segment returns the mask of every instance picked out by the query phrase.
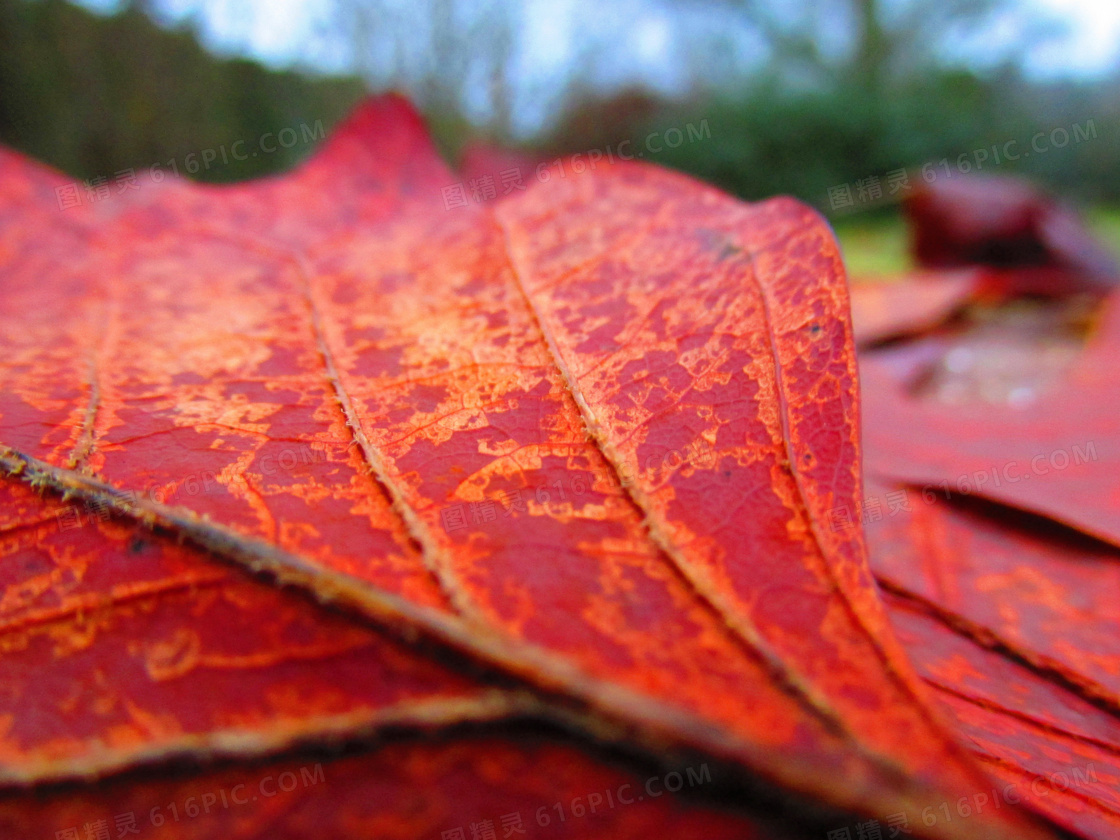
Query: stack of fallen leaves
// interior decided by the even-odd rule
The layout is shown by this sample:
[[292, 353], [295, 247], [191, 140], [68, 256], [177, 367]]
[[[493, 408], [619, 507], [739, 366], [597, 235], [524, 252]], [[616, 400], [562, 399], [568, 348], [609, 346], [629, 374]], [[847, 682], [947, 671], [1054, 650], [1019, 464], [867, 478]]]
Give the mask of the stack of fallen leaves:
[[1013, 179], [979, 178], [937, 183], [918, 191], [906, 205], [920, 272], [853, 285], [853, 308], [860, 345], [866, 496], [856, 512], [839, 511], [839, 527], [864, 526], [871, 563], [898, 637], [956, 731], [1000, 788], [1064, 828], [1086, 837], [1120, 837], [1120, 372], [1116, 360], [1120, 342], [1120, 270], [1070, 210]]
[[[532, 181], [486, 201], [449, 201], [461, 180], [436, 155], [417, 116], [399, 98], [367, 103], [302, 168], [283, 177], [221, 188], [164, 178], [103, 201], [62, 209], [66, 179], [9, 151], [0, 156], [0, 838], [439, 838], [995, 838], [1114, 837], [1120, 834], [1117, 568], [1119, 428], [1109, 412], [1108, 344], [1120, 341], [1120, 322], [1097, 314], [1104, 264], [1062, 261], [1062, 245], [1031, 262], [857, 288], [860, 372], [843, 264], [829, 227], [809, 209], [785, 198], [749, 205], [655, 166], [607, 161]], [[1080, 229], [1062, 215], [1035, 239], [1082, 249]], [[1076, 345], [1087, 323], [1096, 331], [1087, 350]], [[1000, 262], [958, 247], [961, 260]]]

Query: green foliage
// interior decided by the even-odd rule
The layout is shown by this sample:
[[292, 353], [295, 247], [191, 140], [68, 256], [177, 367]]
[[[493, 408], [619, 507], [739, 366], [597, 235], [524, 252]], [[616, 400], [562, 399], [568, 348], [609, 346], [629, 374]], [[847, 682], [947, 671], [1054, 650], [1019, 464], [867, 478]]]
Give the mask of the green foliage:
[[[287, 168], [312, 151], [317, 136], [341, 118], [363, 94], [364, 84], [354, 79], [313, 79], [294, 72], [274, 72], [247, 60], [219, 60], [204, 50], [189, 30], [165, 31], [134, 7], [105, 18], [59, 0], [0, 0], [0, 141], [81, 178], [112, 177], [117, 170], [174, 164], [178, 170], [204, 181], [240, 180]], [[276, 134], [289, 127], [297, 133], [295, 143], [280, 145]], [[215, 154], [207, 169], [201, 166], [202, 155], [209, 150]]]
[[[708, 118], [712, 140], [667, 149], [656, 161], [684, 170], [749, 199], [788, 193], [828, 210], [828, 188], [876, 176], [886, 185], [885, 173], [907, 167], [916, 178], [927, 163], [944, 178], [975, 171], [978, 160], [984, 172], [1026, 175], [1063, 194], [1096, 201], [1120, 201], [1120, 113], [1104, 106], [1104, 93], [1095, 87], [1074, 88], [1064, 97], [1040, 98], [1038, 89], [1014, 79], [986, 80], [964, 72], [931, 74], [894, 88], [883, 98], [868, 98], [858, 86], [841, 85], [831, 90], [796, 95], [765, 89], [747, 92], [739, 98], [718, 100], [662, 119], [669, 125]], [[994, 162], [998, 152], [1010, 142], [1019, 159]], [[1041, 133], [1045, 136], [1038, 142], [1043, 154], [1031, 154], [1031, 139]], [[1072, 128], [1075, 123], [1093, 136], [1078, 140]], [[1048, 137], [1055, 128], [1069, 133], [1068, 141], [1059, 130], [1054, 144]]]

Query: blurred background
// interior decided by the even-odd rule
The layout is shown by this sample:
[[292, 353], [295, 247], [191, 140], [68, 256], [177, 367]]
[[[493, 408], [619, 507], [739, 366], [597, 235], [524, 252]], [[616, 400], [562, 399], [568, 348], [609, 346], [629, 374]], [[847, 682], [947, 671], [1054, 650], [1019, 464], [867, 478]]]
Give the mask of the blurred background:
[[863, 260], [893, 262], [903, 251], [896, 212], [904, 178], [951, 178], [978, 171], [1024, 175], [1085, 207], [1093, 225], [1120, 243], [1120, 4], [1114, 0], [728, 0], [145, 0], [117, 3], [106, 0], [0, 0], [0, 141], [72, 174], [89, 191], [123, 170], [159, 165], [205, 181], [232, 181], [291, 168], [366, 94], [393, 89], [405, 92], [426, 113], [442, 151], [454, 162], [481, 144], [519, 149], [536, 161], [593, 149], [627, 153], [694, 174], [748, 199], [783, 193], [798, 196], [830, 216], [842, 234]]

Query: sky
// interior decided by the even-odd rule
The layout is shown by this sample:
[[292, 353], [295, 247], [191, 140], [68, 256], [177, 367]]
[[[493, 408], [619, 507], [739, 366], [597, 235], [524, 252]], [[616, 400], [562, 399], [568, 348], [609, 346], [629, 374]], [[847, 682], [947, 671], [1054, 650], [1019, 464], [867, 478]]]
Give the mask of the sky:
[[1120, 58], [1120, 3], [1115, 0], [1039, 0], [1039, 5], [1072, 22], [1072, 37], [1068, 44], [1052, 50], [1040, 50], [1038, 71], [1060, 75], [1091, 75], [1105, 71], [1111, 66], [1115, 66]]
[[[303, 58], [307, 47], [307, 33], [314, 30], [317, 17], [328, 4], [325, 0], [156, 0], [152, 3], [162, 22], [173, 24], [195, 18], [209, 48], [225, 53], [250, 56], [273, 66], [287, 66]], [[550, 66], [564, 59], [564, 48], [587, 34], [587, 28], [599, 25], [604, 17], [623, 17], [641, 30], [639, 40], [647, 51], [660, 54], [671, 39], [668, 20], [659, 11], [657, 3], [624, 0], [608, 5], [582, 0], [524, 0], [520, 4], [530, 11], [524, 16], [530, 36], [548, 47], [540, 52], [545, 64]], [[124, 5], [122, 0], [76, 0], [80, 5], [104, 13], [111, 13]], [[331, 68], [333, 61], [314, 60], [315, 65]], [[580, 33], [569, 25], [572, 20], [580, 20]], [[390, 0], [380, 4], [389, 7], [396, 5]], [[406, 6], [410, 0], [399, 0]], [[592, 8], [596, 14], [587, 15]]]
[[[209, 46], [219, 52], [250, 56], [274, 66], [288, 66], [302, 58], [317, 15], [327, 6], [323, 0], [155, 0], [154, 4], [166, 22], [180, 22], [193, 14], [200, 25]], [[1024, 0], [1019, 6], [1040, 8], [1064, 19], [1070, 26], [1069, 37], [1058, 44], [1037, 51], [1027, 59], [1027, 70], [1040, 78], [1100, 76], [1120, 60], [1120, 0]], [[637, 28], [637, 36], [625, 40], [635, 45], [637, 64], [661, 60], [674, 41], [672, 22], [657, 2], [626, 2], [605, 5], [599, 0], [527, 0], [527, 24], [550, 48], [536, 53], [549, 65], [563, 60], [564, 46], [587, 34], [566, 24], [579, 19], [582, 31], [616, 7], [622, 10], [629, 26]], [[120, 0], [82, 0], [82, 5], [101, 11], [112, 11], [121, 5]], [[314, 64], [330, 68], [331, 60], [316, 58]]]
[[1038, 0], [1038, 5], [1069, 21], [1071, 25], [1071, 37], [1065, 44], [1038, 50], [1038, 54], [1032, 57], [1028, 67], [1034, 74], [1051, 77], [1072, 76], [1092, 76], [1106, 71], [1120, 60], [1120, 0]]

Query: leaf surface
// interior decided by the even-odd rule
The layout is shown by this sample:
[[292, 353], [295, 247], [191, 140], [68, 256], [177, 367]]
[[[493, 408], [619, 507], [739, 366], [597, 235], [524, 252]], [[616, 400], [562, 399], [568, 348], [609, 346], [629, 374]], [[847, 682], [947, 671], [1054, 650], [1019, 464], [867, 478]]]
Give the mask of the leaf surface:
[[[432, 149], [418, 117], [395, 98], [368, 105], [297, 173], [227, 189], [178, 182], [160, 188], [140, 206], [50, 226], [50, 179], [14, 157], [0, 210], [5, 221], [0, 461], [8, 476], [103, 507], [117, 518], [96, 533], [50, 536], [5, 595], [16, 621], [61, 609], [68, 640], [87, 630], [84, 603], [98, 603], [106, 629], [89, 635], [88, 651], [51, 650], [51, 673], [74, 682], [120, 675], [125, 660], [150, 666], [119, 683], [104, 704], [123, 709], [134, 691], [149, 699], [114, 742], [116, 723], [67, 706], [56, 735], [32, 745], [16, 739], [10, 774], [35, 780], [26, 751], [88, 753], [90, 773], [228, 723], [232, 684], [202, 705], [211, 714], [185, 724], [195, 697], [152, 686], [187, 665], [249, 656], [262, 698], [240, 725], [261, 736], [243, 757], [268, 752], [266, 731], [324, 738], [316, 710], [370, 717], [425, 697], [511, 712], [509, 695], [486, 693], [429, 660], [433, 655], [496, 674], [588, 739], [626, 739], [645, 752], [690, 749], [827, 805], [878, 816], [921, 809], [988, 783], [944, 726], [894, 637], [865, 560], [862, 536], [826, 528], [828, 511], [861, 498], [856, 370], [847, 299], [836, 243], [820, 219], [796, 203], [780, 200], [748, 207], [680, 177], [650, 167], [610, 166], [491, 209], [445, 210], [440, 192], [454, 180]], [[139, 575], [123, 561], [124, 530], [140, 521], [222, 559], [267, 572], [400, 637], [432, 646], [416, 652], [367, 629], [310, 624], [307, 603], [279, 601], [256, 583], [241, 592], [196, 555], [159, 554], [159, 566]], [[963, 828], [952, 823], [926, 832], [938, 836], [1047, 836], [1011, 812], [989, 812]], [[58, 512], [20, 497], [4, 527], [22, 533]], [[290, 695], [323, 660], [324, 684], [338, 685], [307, 702]], [[135, 617], [125, 592], [167, 589]], [[395, 669], [350, 680], [346, 657]], [[276, 651], [313, 650], [289, 675]], [[162, 716], [171, 722], [142, 736], [136, 720]], [[29, 686], [7, 696], [16, 720]]]
[[[1113, 836], [1120, 827], [1120, 705], [1116, 689], [1117, 641], [1120, 637], [1114, 594], [1120, 584], [1120, 556], [1115, 549], [1029, 515], [1011, 516], [997, 505], [959, 505], [936, 499], [918, 502], [919, 494], [909, 491], [910, 507], [868, 524], [872, 566], [887, 595], [892, 621], [915, 663], [981, 761], [1001, 783], [986, 794], [989, 806], [1027, 802], [1069, 829], [1091, 836]], [[902, 489], [871, 484], [874, 495]]]
[[926, 331], [940, 325], [965, 305], [974, 294], [981, 278], [980, 272], [973, 270], [961, 270], [954, 272], [920, 272], [898, 278], [854, 283], [851, 289], [852, 315], [855, 337], [859, 345], [872, 344]]
[[[1046, 516], [1100, 539], [1120, 545], [1120, 448], [1117, 443], [1113, 393], [1118, 381], [1111, 348], [1117, 340], [1115, 302], [1111, 300], [1097, 332], [1067, 379], [1025, 407], [967, 403], [950, 405], [911, 396], [889, 362], [871, 355], [862, 360], [868, 473], [961, 496], [974, 494]], [[913, 446], [912, 428], [922, 429], [922, 446]]]

